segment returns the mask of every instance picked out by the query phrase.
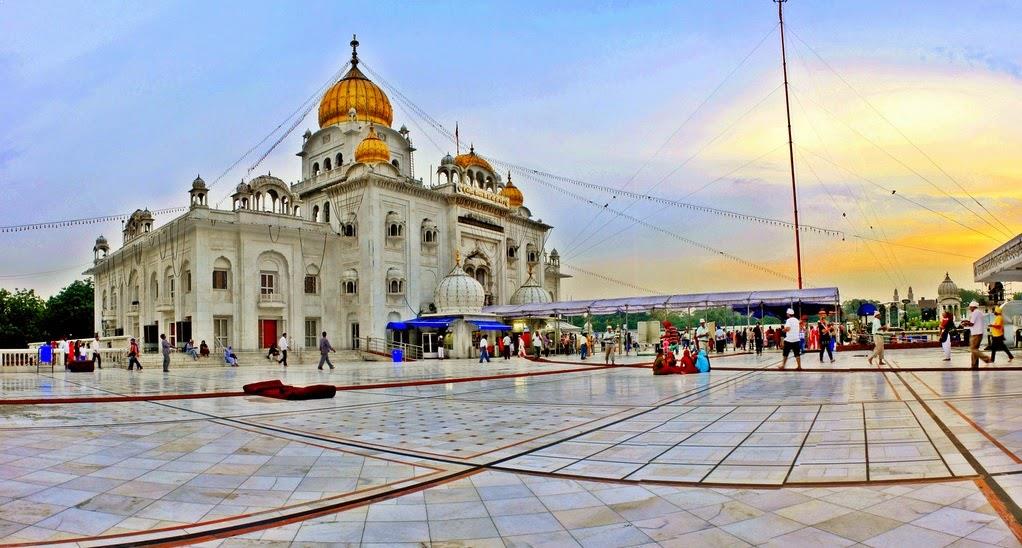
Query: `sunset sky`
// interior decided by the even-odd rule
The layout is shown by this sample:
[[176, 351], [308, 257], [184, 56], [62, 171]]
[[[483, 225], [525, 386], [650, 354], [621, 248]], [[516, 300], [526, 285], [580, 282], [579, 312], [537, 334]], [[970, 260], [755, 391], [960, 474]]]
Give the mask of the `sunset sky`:
[[[776, 4], [767, 0], [709, 2], [363, 3], [177, 2], [0, 2], [0, 225], [55, 221], [185, 205], [190, 182], [199, 172], [209, 183], [279, 124], [348, 60], [351, 34], [358, 33], [363, 62], [447, 128], [454, 128], [484, 156], [586, 182], [788, 221], [792, 213]], [[890, 298], [894, 288], [933, 298], [946, 270], [961, 287], [972, 288], [971, 262], [1022, 231], [1022, 5], [1017, 2], [828, 2], [792, 0], [784, 4], [801, 222], [845, 231], [845, 239], [810, 233], [802, 237], [806, 286], [838, 286], [843, 297]], [[641, 201], [554, 181], [547, 182], [784, 275], [784, 279], [755, 270], [582, 203], [532, 179], [515, 177], [533, 214], [556, 227], [546, 249], [558, 248], [568, 274], [563, 297], [629, 296], [638, 290], [587, 276], [573, 266], [656, 291], [676, 293], [794, 287], [794, 244], [791, 230]], [[100, 233], [120, 245], [120, 221], [1, 235], [0, 287], [33, 287], [48, 296], [91, 264], [93, 242]], [[406, 123], [416, 144], [415, 173], [429, 182], [430, 171], [453, 146], [395, 105], [395, 128]], [[292, 183], [299, 177], [301, 133], [317, 126], [315, 109], [251, 175], [270, 172]], [[213, 202], [225, 196], [264, 149], [264, 145], [212, 189]]]

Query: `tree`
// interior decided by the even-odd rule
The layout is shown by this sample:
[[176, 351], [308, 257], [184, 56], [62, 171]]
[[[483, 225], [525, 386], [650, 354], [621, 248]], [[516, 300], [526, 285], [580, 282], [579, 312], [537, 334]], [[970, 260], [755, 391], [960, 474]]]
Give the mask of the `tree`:
[[45, 303], [33, 290], [17, 289], [13, 292], [6, 289], [0, 289], [0, 348], [25, 348], [29, 342], [39, 341], [45, 339], [45, 334], [41, 333], [40, 327], [42, 318], [45, 312]]
[[94, 333], [94, 294], [93, 283], [91, 279], [75, 281], [47, 300], [43, 322], [44, 332], [52, 339], [57, 339], [63, 336], [70, 336], [76, 338], [91, 338]]
[[1013, 294], [1012, 299], [1012, 300], [1021, 301], [1022, 301], [1022, 292], [1017, 292]]
[[967, 289], [959, 289], [959, 297], [964, 305], [967, 306], [971, 301], [975, 300], [981, 305], [986, 305], [988, 301], [988, 297], [986, 293]]

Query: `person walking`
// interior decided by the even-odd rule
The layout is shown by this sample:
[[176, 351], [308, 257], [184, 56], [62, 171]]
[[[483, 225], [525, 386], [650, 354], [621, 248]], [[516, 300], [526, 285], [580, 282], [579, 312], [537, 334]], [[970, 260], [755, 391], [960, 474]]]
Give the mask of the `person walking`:
[[706, 319], [699, 319], [700, 326], [696, 329], [695, 344], [695, 348], [697, 352], [702, 348], [707, 350], [711, 350], [708, 344], [709, 338], [708, 330], [706, 326]]
[[884, 361], [884, 340], [882, 332], [886, 330], [881, 321], [879, 311], [874, 311], [873, 317], [870, 324], [870, 332], [874, 341], [874, 351], [868, 359], [868, 363], [872, 366], [874, 358], [879, 358], [879, 365], [887, 365]]
[[278, 342], [278, 347], [280, 350], [282, 356], [278, 363], [283, 365], [283, 367], [288, 367], [287, 358], [289, 346], [289, 342], [285, 331], [280, 338]]
[[606, 331], [603, 336], [602, 340], [605, 357], [605, 364], [616, 365], [615, 360], [615, 353], [616, 349], [615, 338], [615, 334], [611, 325], [608, 325]]
[[986, 331], [986, 319], [984, 314], [978, 309], [979, 305], [977, 301], [973, 300], [969, 305], [970, 314], [969, 319], [962, 322], [962, 325], [970, 328], [970, 341], [971, 367], [978, 370], [980, 359], [987, 365], [991, 361], [990, 357], [983, 353], [980, 348]]
[[826, 310], [820, 310], [819, 315], [819, 319], [817, 325], [819, 348], [819, 354], [820, 362], [823, 362], [824, 351], [828, 354], [830, 363], [834, 363], [834, 358], [831, 344], [832, 332], [832, 326], [829, 322]]
[[785, 369], [789, 353], [793, 353], [797, 365], [796, 369], [801, 371], [801, 365], [800, 356], [801, 352], [800, 329], [800, 323], [799, 319], [795, 317], [794, 309], [788, 308], [786, 312], [787, 318], [782, 329], [784, 333], [783, 346], [782, 353], [783, 357], [780, 369]]
[[160, 334], [161, 344], [161, 349], [163, 356], [163, 372], [169, 372], [170, 360], [170, 355], [173, 347], [168, 339], [167, 339], [165, 334]]
[[481, 335], [479, 343], [479, 363], [483, 363], [484, 359], [488, 364], [490, 361], [488, 346], [488, 342], [485, 335]]
[[753, 329], [753, 333], [755, 352], [757, 356], [762, 355], [763, 348], [764, 342], [764, 334], [761, 325], [762, 324], [758, 321]]
[[1009, 362], [1013, 361], [1013, 355], [1005, 344], [1004, 325], [1004, 320], [1001, 306], [996, 306], [994, 310], [995, 317], [990, 325], [991, 343], [991, 357], [990, 362], [994, 364], [997, 351], [1002, 351], [1007, 354]]
[[502, 340], [502, 356], [504, 360], [509, 360], [511, 356], [512, 339], [509, 333], [505, 335]]
[[138, 344], [135, 338], [131, 338], [128, 353], [128, 370], [131, 371], [137, 365], [139, 372], [143, 369], [138, 357], [140, 352]]
[[944, 311], [940, 326], [940, 341], [944, 356], [943, 361], [951, 361], [951, 344], [952, 340], [951, 333], [956, 328], [950, 311]]
[[91, 355], [93, 361], [97, 368], [102, 369], [102, 358], [99, 349], [100, 349], [99, 334], [94, 332], [94, 338], [89, 341], [88, 345]]
[[327, 337], [327, 332], [323, 330], [319, 345], [319, 349], [321, 354], [321, 358], [318, 367], [321, 371], [325, 362], [331, 370], [334, 369], [334, 365], [329, 360], [328, 354], [335, 351]]

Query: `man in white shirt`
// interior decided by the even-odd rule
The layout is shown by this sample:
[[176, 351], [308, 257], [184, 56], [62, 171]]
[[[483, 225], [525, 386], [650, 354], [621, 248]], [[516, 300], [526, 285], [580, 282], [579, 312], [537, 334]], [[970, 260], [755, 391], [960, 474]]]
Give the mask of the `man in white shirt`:
[[704, 348], [708, 351], [711, 350], [707, 347], [708, 339], [708, 332], [705, 319], [700, 319], [700, 324], [696, 331], [696, 348], [697, 352], [700, 348]]
[[95, 333], [93, 339], [89, 341], [88, 345], [91, 356], [93, 361], [97, 368], [102, 369], [102, 365], [101, 364], [102, 360], [101, 355], [99, 351], [100, 347], [99, 338], [99, 334]]
[[801, 370], [800, 354], [801, 350], [800, 337], [800, 324], [799, 319], [794, 316], [795, 312], [790, 307], [786, 312], [788, 316], [783, 326], [784, 336], [782, 353], [783, 357], [782, 363], [779, 369], [785, 369], [789, 353], [793, 353], [797, 364], [796, 370]]
[[981, 352], [980, 347], [986, 331], [986, 317], [978, 308], [979, 304], [974, 299], [969, 305], [970, 315], [969, 319], [962, 322], [962, 325], [970, 328], [970, 343], [971, 365], [973, 369], [978, 369], [980, 359], [986, 364], [990, 363], [991, 357]]
[[603, 347], [605, 354], [605, 364], [616, 365], [615, 361], [616, 341], [616, 335], [613, 330], [612, 326], [608, 324], [607, 329], [602, 338]]
[[481, 363], [485, 360], [488, 364], [490, 361], [488, 350], [488, 342], [485, 335], [481, 335], [479, 343], [479, 348], [480, 354], [479, 363]]
[[502, 355], [505, 360], [509, 360], [511, 355], [512, 341], [510, 334], [506, 334], [502, 340]]
[[283, 333], [278, 342], [278, 347], [281, 352], [282, 358], [277, 362], [285, 367], [288, 367], [287, 361], [287, 357], [289, 346], [288, 340], [286, 332]]
[[870, 325], [870, 332], [874, 341], [874, 351], [868, 359], [868, 363], [872, 366], [874, 358], [879, 358], [879, 365], [887, 365], [884, 361], [884, 339], [881, 331], [885, 330], [880, 319], [880, 312], [875, 310]]

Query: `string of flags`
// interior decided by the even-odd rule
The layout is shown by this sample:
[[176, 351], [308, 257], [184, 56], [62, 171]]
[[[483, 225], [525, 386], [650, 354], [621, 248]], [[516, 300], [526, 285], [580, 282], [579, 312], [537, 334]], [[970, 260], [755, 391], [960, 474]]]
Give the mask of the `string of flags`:
[[[73, 219], [16, 225], [0, 226], [0, 233], [8, 233], [28, 231], [33, 230], [50, 229], [84, 225], [88, 225], [120, 220], [125, 220], [130, 217], [132, 213], [120, 214], [96, 217]], [[149, 211], [154, 215], [183, 212], [189, 208], [186, 207], [173, 207]]]

